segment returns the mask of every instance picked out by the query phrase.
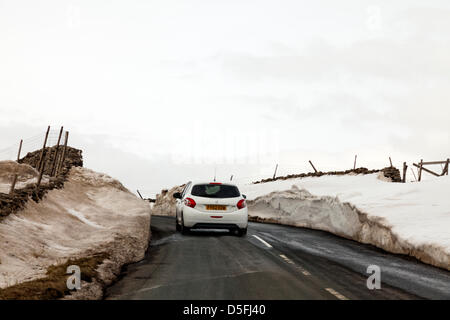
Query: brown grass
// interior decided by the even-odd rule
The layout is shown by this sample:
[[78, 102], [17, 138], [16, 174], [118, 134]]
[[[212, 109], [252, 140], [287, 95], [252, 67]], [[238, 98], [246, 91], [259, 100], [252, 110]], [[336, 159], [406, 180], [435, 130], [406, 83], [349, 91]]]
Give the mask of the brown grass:
[[70, 294], [70, 290], [67, 288], [66, 283], [67, 279], [70, 275], [66, 274], [67, 267], [71, 265], [76, 265], [80, 267], [81, 271], [81, 279], [87, 282], [91, 282], [95, 279], [98, 279], [98, 274], [96, 270], [103, 261], [109, 257], [106, 253], [101, 253], [99, 254], [84, 258], [69, 260], [65, 263], [60, 265], [50, 266], [47, 271], [46, 277], [30, 281], [25, 282], [2, 289], [0, 289], [0, 300], [51, 300], [58, 299]]

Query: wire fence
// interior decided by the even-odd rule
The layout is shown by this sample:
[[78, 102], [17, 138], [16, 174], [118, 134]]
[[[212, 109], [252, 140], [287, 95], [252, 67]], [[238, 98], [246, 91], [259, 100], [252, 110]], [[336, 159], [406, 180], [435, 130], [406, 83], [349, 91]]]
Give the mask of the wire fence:
[[[42, 149], [45, 140], [46, 132], [41, 133], [24, 139], [22, 139], [22, 146], [20, 154], [20, 158], [23, 158], [27, 153]], [[20, 138], [16, 143], [4, 148], [0, 148], [0, 160], [17, 160], [20, 144]], [[57, 145], [61, 129], [50, 129], [46, 145], [47, 147], [51, 147]], [[66, 132], [63, 130], [61, 137], [65, 136]], [[60, 144], [64, 143], [63, 138], [61, 138]]]
[[[264, 179], [270, 178], [310, 172], [317, 169], [322, 172], [337, 171], [343, 170], [342, 168], [337, 168], [333, 161], [321, 161], [318, 163], [314, 162], [314, 166], [304, 159], [296, 164], [290, 161], [282, 162], [272, 166], [268, 165], [261, 166], [258, 174], [248, 175], [242, 176], [238, 174], [225, 178], [239, 185], [247, 184]], [[33, 136], [22, 139], [22, 144], [20, 139], [15, 143], [6, 147], [0, 148], [0, 160], [17, 160], [19, 149], [20, 147], [20, 158], [22, 158], [30, 152], [41, 150], [45, 141], [46, 131]], [[416, 164], [407, 166], [403, 165], [403, 181], [420, 181], [421, 171], [430, 172], [430, 170]], [[52, 147], [58, 144], [58, 140], [61, 136], [60, 144], [61, 146], [67, 131], [61, 132], [62, 128], [50, 128], [48, 134], [46, 145], [48, 147]], [[442, 173], [431, 173], [437, 176], [448, 175], [449, 159], [437, 163], [441, 165]], [[159, 190], [150, 190], [142, 189], [143, 193], [153, 198], [161, 191]], [[350, 169], [350, 165], [355, 168], [360, 166], [360, 161], [355, 155], [354, 162], [349, 160], [349, 167], [345, 168], [344, 170]], [[389, 157], [391, 167], [393, 163]], [[423, 163], [425, 165], [432, 163]], [[388, 164], [386, 159], [386, 165]], [[399, 165], [400, 170], [402, 169]]]
[[[65, 160], [69, 133], [68, 131], [64, 131], [62, 126], [59, 130], [52, 130], [49, 125], [44, 134], [39, 134], [25, 139], [21, 139], [17, 145], [12, 145], [8, 147], [0, 149], [0, 160], [14, 160], [18, 161], [26, 157], [29, 153], [41, 150], [39, 158], [36, 157], [37, 153], [31, 154], [28, 160], [32, 159], [36, 159], [33, 165], [39, 172], [36, 184], [36, 189], [39, 189], [45, 170], [47, 175], [52, 176], [58, 176]], [[9, 193], [10, 196], [14, 194], [17, 181], [20, 174], [18, 172], [14, 172]], [[53, 151], [46, 152], [44, 148], [54, 147], [57, 146]], [[62, 142], [64, 145], [62, 152], [59, 153]], [[47, 153], [52, 156], [47, 158]], [[64, 141], [62, 141], [63, 134], [64, 134]], [[47, 168], [46, 167], [47, 161], [48, 163]]]
[[[297, 174], [314, 172], [315, 170], [323, 172], [345, 171], [347, 170], [358, 169], [362, 165], [359, 163], [352, 163], [347, 167], [340, 167], [331, 161], [321, 161], [310, 164], [308, 160], [303, 159], [303, 163], [298, 163], [280, 162], [276, 165], [274, 162], [273, 166], [265, 166], [259, 169], [259, 174], [245, 176], [235, 175], [229, 177], [229, 180], [237, 184], [252, 184], [253, 182], [275, 177], [280, 177]], [[389, 158], [387, 157], [385, 163], [385, 167], [389, 167]], [[409, 178], [409, 172], [405, 177]], [[363, 167], [367, 163], [362, 163]], [[403, 169], [399, 166], [400, 171]]]
[[[285, 176], [293, 174], [307, 173], [313, 171], [313, 169], [309, 163], [306, 160], [304, 164], [298, 163], [286, 163], [282, 162], [275, 164], [271, 167], [267, 166], [260, 168], [259, 174], [240, 176], [241, 175], [234, 175], [231, 181], [240, 184], [250, 184], [253, 182], [263, 179], [271, 178], [275, 175], [276, 177]], [[328, 163], [321, 163], [319, 169], [324, 172], [333, 171], [338, 171], [343, 169], [337, 167], [334, 163], [330, 162]], [[346, 170], [351, 168], [345, 168]]]

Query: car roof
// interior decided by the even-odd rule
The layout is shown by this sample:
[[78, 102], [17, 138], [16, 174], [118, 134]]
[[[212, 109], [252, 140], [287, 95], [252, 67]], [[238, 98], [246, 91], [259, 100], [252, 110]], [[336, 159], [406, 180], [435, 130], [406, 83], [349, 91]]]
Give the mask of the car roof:
[[237, 187], [237, 185], [233, 183], [229, 182], [215, 181], [191, 181], [192, 185], [207, 184], [217, 184], [228, 185]]

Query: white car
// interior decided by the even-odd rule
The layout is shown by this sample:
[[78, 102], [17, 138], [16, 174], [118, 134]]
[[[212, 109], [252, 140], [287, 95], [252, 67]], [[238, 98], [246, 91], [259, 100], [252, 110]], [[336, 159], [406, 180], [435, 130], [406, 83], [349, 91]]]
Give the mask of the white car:
[[181, 193], [177, 192], [173, 196], [176, 200], [176, 230], [186, 233], [193, 229], [226, 229], [240, 236], [247, 234], [248, 218], [248, 212], [246, 202], [246, 196], [241, 194], [237, 186], [231, 183], [211, 182], [188, 182]]

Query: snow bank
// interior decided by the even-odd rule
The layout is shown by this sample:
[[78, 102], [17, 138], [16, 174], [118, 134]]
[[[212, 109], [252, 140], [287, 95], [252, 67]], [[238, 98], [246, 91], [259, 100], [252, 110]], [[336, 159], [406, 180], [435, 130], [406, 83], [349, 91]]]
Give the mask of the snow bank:
[[265, 221], [324, 230], [348, 238], [377, 246], [391, 252], [411, 255], [427, 263], [450, 270], [450, 198], [447, 193], [450, 188], [450, 177], [446, 176], [418, 183], [391, 183], [379, 178], [377, 174], [371, 175], [337, 176], [325, 176], [318, 178], [295, 179], [261, 184], [241, 186], [242, 192], [248, 196], [249, 214], [259, 221]]
[[[42, 202], [28, 201], [24, 210], [4, 218], [0, 224], [0, 289], [19, 283], [44, 277], [48, 266], [65, 263], [68, 258], [75, 259], [99, 253], [107, 253], [109, 258], [103, 261], [98, 270], [103, 285], [110, 283], [120, 271], [121, 266], [126, 263], [137, 261], [143, 258], [148, 245], [150, 220], [150, 208], [148, 203], [137, 198], [117, 181], [106, 175], [97, 173], [80, 167], [73, 167], [63, 188], [49, 191]], [[101, 284], [95, 281], [91, 283], [83, 283], [83, 289], [72, 297], [97, 298], [102, 296]], [[36, 174], [30, 170], [30, 175]]]
[[152, 207], [152, 214], [155, 215], [171, 216], [175, 216], [175, 209], [176, 199], [173, 198], [173, 194], [177, 192], [182, 192], [185, 185], [184, 185], [174, 187], [169, 190], [164, 190], [159, 194], [156, 195], [156, 199], [154, 204]]

